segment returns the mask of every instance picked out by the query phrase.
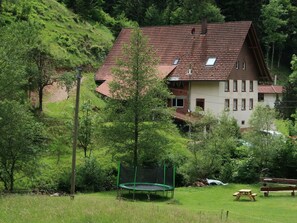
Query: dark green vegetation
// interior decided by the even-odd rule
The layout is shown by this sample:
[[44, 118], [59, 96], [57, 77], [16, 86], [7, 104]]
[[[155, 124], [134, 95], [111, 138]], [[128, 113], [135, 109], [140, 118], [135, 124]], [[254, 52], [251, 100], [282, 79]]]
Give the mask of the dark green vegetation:
[[[115, 200], [116, 192], [103, 192], [94, 194], [82, 195], [77, 195], [74, 200], [70, 200], [68, 196], [56, 197], [42, 196], [22, 195], [0, 196], [0, 216], [1, 222], [5, 223], [16, 222], [14, 223], [27, 222], [37, 223], [42, 222], [48, 223], [55, 222], [80, 222], [82, 223], [89, 222], [151, 222], [170, 223], [175, 222], [216, 223], [220, 222], [243, 223], [267, 223], [276, 222], [281, 223], [294, 222], [297, 216], [296, 207], [296, 197], [291, 197], [290, 192], [272, 193], [269, 197], [265, 197], [260, 193], [258, 185], [236, 185], [232, 184], [227, 186], [194, 188], [180, 188], [176, 189], [174, 200], [155, 200], [149, 203], [146, 198], [142, 201], [138, 200], [134, 202]], [[234, 201], [233, 193], [244, 188], [248, 188], [257, 194], [256, 201], [252, 202], [245, 198], [242, 198], [238, 201]]]
[[[68, 191], [70, 187], [71, 146], [72, 138], [74, 96], [71, 90], [75, 83], [76, 67], [81, 66], [83, 71], [80, 118], [80, 128], [78, 142], [77, 191], [96, 191], [112, 189], [115, 185], [116, 167], [118, 160], [133, 164], [132, 157], [139, 156], [134, 161], [147, 165], [155, 165], [165, 162], [177, 166], [177, 185], [188, 185], [201, 178], [218, 178], [224, 181], [246, 183], [256, 182], [263, 169], [269, 169], [268, 174], [278, 177], [286, 177], [297, 178], [296, 170], [297, 150], [296, 142], [288, 138], [297, 133], [296, 116], [296, 57], [291, 55], [297, 48], [296, 32], [296, 3], [288, 0], [254, 1], [220, 1], [202, 0], [198, 1], [186, 0], [150, 1], [138, 0], [119, 1], [59, 0], [24, 0], [20, 1], [0, 1], [0, 99], [1, 105], [0, 114], [1, 130], [0, 139], [0, 189], [12, 191], [17, 189], [52, 191]], [[285, 139], [266, 135], [259, 135], [260, 127], [265, 126], [269, 129], [276, 115], [274, 111], [261, 107], [257, 108], [251, 123], [255, 130], [242, 135], [233, 119], [224, 114], [217, 118], [209, 114], [190, 125], [190, 133], [179, 133], [171, 123], [164, 108], [164, 102], [151, 96], [162, 95], [163, 99], [167, 93], [159, 81], [157, 90], [147, 89], [137, 93], [152, 92], [135, 104], [137, 97], [125, 104], [107, 102], [94, 93], [95, 86], [93, 74], [105, 57], [121, 27], [132, 26], [136, 22], [141, 25], [162, 25], [200, 22], [205, 17], [211, 22], [219, 22], [233, 20], [253, 20], [259, 32], [266, 58], [272, 73], [280, 76], [279, 81], [287, 86], [284, 98], [278, 105], [280, 129], [285, 134]], [[54, 82], [65, 87], [70, 98], [57, 102], [49, 102], [44, 89]], [[136, 65], [130, 62], [131, 67], [146, 68], [146, 70], [133, 70], [138, 74], [134, 78], [153, 71], [147, 64], [154, 65], [154, 61], [150, 59], [148, 51], [144, 50], [145, 54], [139, 56], [142, 62]], [[128, 56], [137, 55], [145, 44], [139, 39], [139, 48], [130, 47]], [[130, 81], [119, 65], [115, 72], [119, 79]], [[237, 14], [237, 7], [244, 8], [246, 13]], [[270, 24], [267, 15], [273, 15], [274, 23]], [[126, 134], [118, 134], [118, 130], [124, 130]], [[153, 113], [147, 113], [153, 104]], [[143, 90], [143, 82], [137, 82]], [[152, 80], [142, 79], [146, 84]], [[31, 102], [37, 97], [36, 105]], [[127, 109], [135, 106], [140, 109]], [[292, 59], [292, 71], [289, 63]], [[128, 61], [121, 61], [123, 66]]]

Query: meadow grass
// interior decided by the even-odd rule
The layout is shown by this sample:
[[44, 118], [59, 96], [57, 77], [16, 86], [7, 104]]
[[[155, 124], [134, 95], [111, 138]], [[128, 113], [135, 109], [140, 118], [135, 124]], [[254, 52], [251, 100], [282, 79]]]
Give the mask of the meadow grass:
[[[213, 186], [198, 188], [177, 188], [175, 192], [175, 196], [173, 200], [163, 200], [165, 199], [147, 201], [146, 199], [133, 201], [129, 200], [116, 200], [116, 192], [103, 192], [91, 194], [78, 194], [72, 201], [69, 196], [56, 197], [32, 195], [4, 195], [0, 197], [0, 223], [23, 222], [37, 223], [38, 222], [61, 222], [65, 223], [86, 222], [165, 222], [199, 222], [203, 223], [207, 222], [212, 223], [220, 222], [255, 223], [277, 223], [295, 222], [297, 215], [297, 203], [295, 197], [290, 196], [290, 192], [277, 193], [272, 193], [268, 198], [260, 194], [258, 185], [249, 185], [231, 184], [226, 186]], [[249, 188], [258, 194], [255, 202], [249, 200], [244, 198], [236, 202], [232, 194], [242, 188]]]

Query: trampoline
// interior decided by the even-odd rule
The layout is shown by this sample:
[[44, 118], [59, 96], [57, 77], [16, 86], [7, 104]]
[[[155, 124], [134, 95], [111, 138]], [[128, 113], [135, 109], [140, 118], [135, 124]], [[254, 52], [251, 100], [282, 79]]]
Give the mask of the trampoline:
[[174, 195], [175, 181], [175, 167], [167, 167], [166, 165], [157, 167], [149, 168], [138, 167], [134, 168], [130, 167], [126, 167], [119, 163], [118, 172], [117, 183], [118, 193], [118, 197], [122, 197], [122, 190], [124, 189], [129, 191], [129, 194], [132, 190], [133, 194], [133, 200], [135, 197], [135, 192], [143, 192], [147, 194], [149, 201], [150, 199], [150, 195], [153, 191], [155, 193], [162, 192], [167, 195], [168, 192], [171, 192], [171, 199]]

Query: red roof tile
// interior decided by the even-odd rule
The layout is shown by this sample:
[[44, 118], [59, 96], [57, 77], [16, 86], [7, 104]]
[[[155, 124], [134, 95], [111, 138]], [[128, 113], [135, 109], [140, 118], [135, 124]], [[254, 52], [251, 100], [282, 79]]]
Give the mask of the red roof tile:
[[[112, 80], [112, 76], [110, 75], [106, 75], [105, 77], [106, 79], [101, 85], [96, 88], [96, 91], [101, 94], [105, 96], [111, 97], [111, 95], [109, 91], [109, 84]], [[172, 65], [166, 66], [168, 65], [162, 65], [164, 66], [159, 66], [157, 67], [158, 72], [158, 76], [163, 79], [167, 77], [176, 67], [176, 65]]]
[[283, 93], [283, 86], [271, 85], [259, 85], [258, 88], [258, 93], [272, 94], [279, 93], [279, 94]]
[[[170, 76], [182, 80], [226, 80], [234, 66], [245, 40], [249, 37], [248, 41], [251, 45], [257, 58], [258, 65], [262, 78], [267, 80], [271, 80], [263, 59], [263, 55], [259, 44], [256, 37], [255, 31], [250, 21], [242, 21], [238, 22], [232, 22], [207, 24], [207, 34], [200, 35], [201, 25], [197, 24], [189, 25], [162, 26], [146, 27], [140, 28], [145, 36], [147, 36], [149, 44], [153, 46], [160, 61], [159, 66], [172, 66], [175, 60], [180, 59], [175, 69], [174, 69]], [[111, 67], [116, 66], [116, 59], [121, 56], [122, 45], [129, 42], [131, 29], [123, 29], [119, 35], [114, 45], [101, 68], [97, 71], [95, 79], [100, 81], [111, 75]], [[217, 57], [214, 66], [205, 66], [206, 62], [209, 57]], [[187, 74], [190, 66], [192, 70], [192, 75]]]

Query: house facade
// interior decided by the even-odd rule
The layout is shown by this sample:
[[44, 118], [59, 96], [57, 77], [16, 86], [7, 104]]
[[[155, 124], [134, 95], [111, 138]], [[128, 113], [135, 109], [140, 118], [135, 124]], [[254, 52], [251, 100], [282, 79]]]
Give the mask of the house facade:
[[269, 106], [270, 108], [274, 108], [275, 106], [276, 101], [280, 100], [282, 99], [283, 91], [283, 86], [275, 85], [260, 85], [258, 89], [258, 102], [262, 103]]
[[[224, 111], [228, 111], [237, 121], [240, 127], [244, 128], [248, 127], [248, 120], [258, 100], [258, 85], [263, 84], [271, 83], [272, 80], [265, 64], [263, 55], [253, 26], [250, 21], [243, 21], [239, 22], [215, 23], [209, 24], [205, 22], [201, 24], [168, 26], [146, 27], [141, 28], [142, 32], [148, 39], [148, 43], [153, 46], [159, 59], [159, 64], [157, 68], [161, 76], [167, 79], [168, 86], [174, 97], [168, 100], [168, 106], [175, 107], [176, 111], [175, 118], [183, 120], [191, 113], [195, 111], [199, 111], [210, 112], [216, 115], [220, 114]], [[108, 87], [108, 83], [112, 80], [111, 68], [116, 65], [116, 58], [121, 57], [121, 46], [129, 41], [131, 29], [123, 29], [119, 35], [114, 45], [101, 68], [97, 72], [95, 76], [95, 80], [98, 85], [96, 91], [105, 96], [109, 96]]]

